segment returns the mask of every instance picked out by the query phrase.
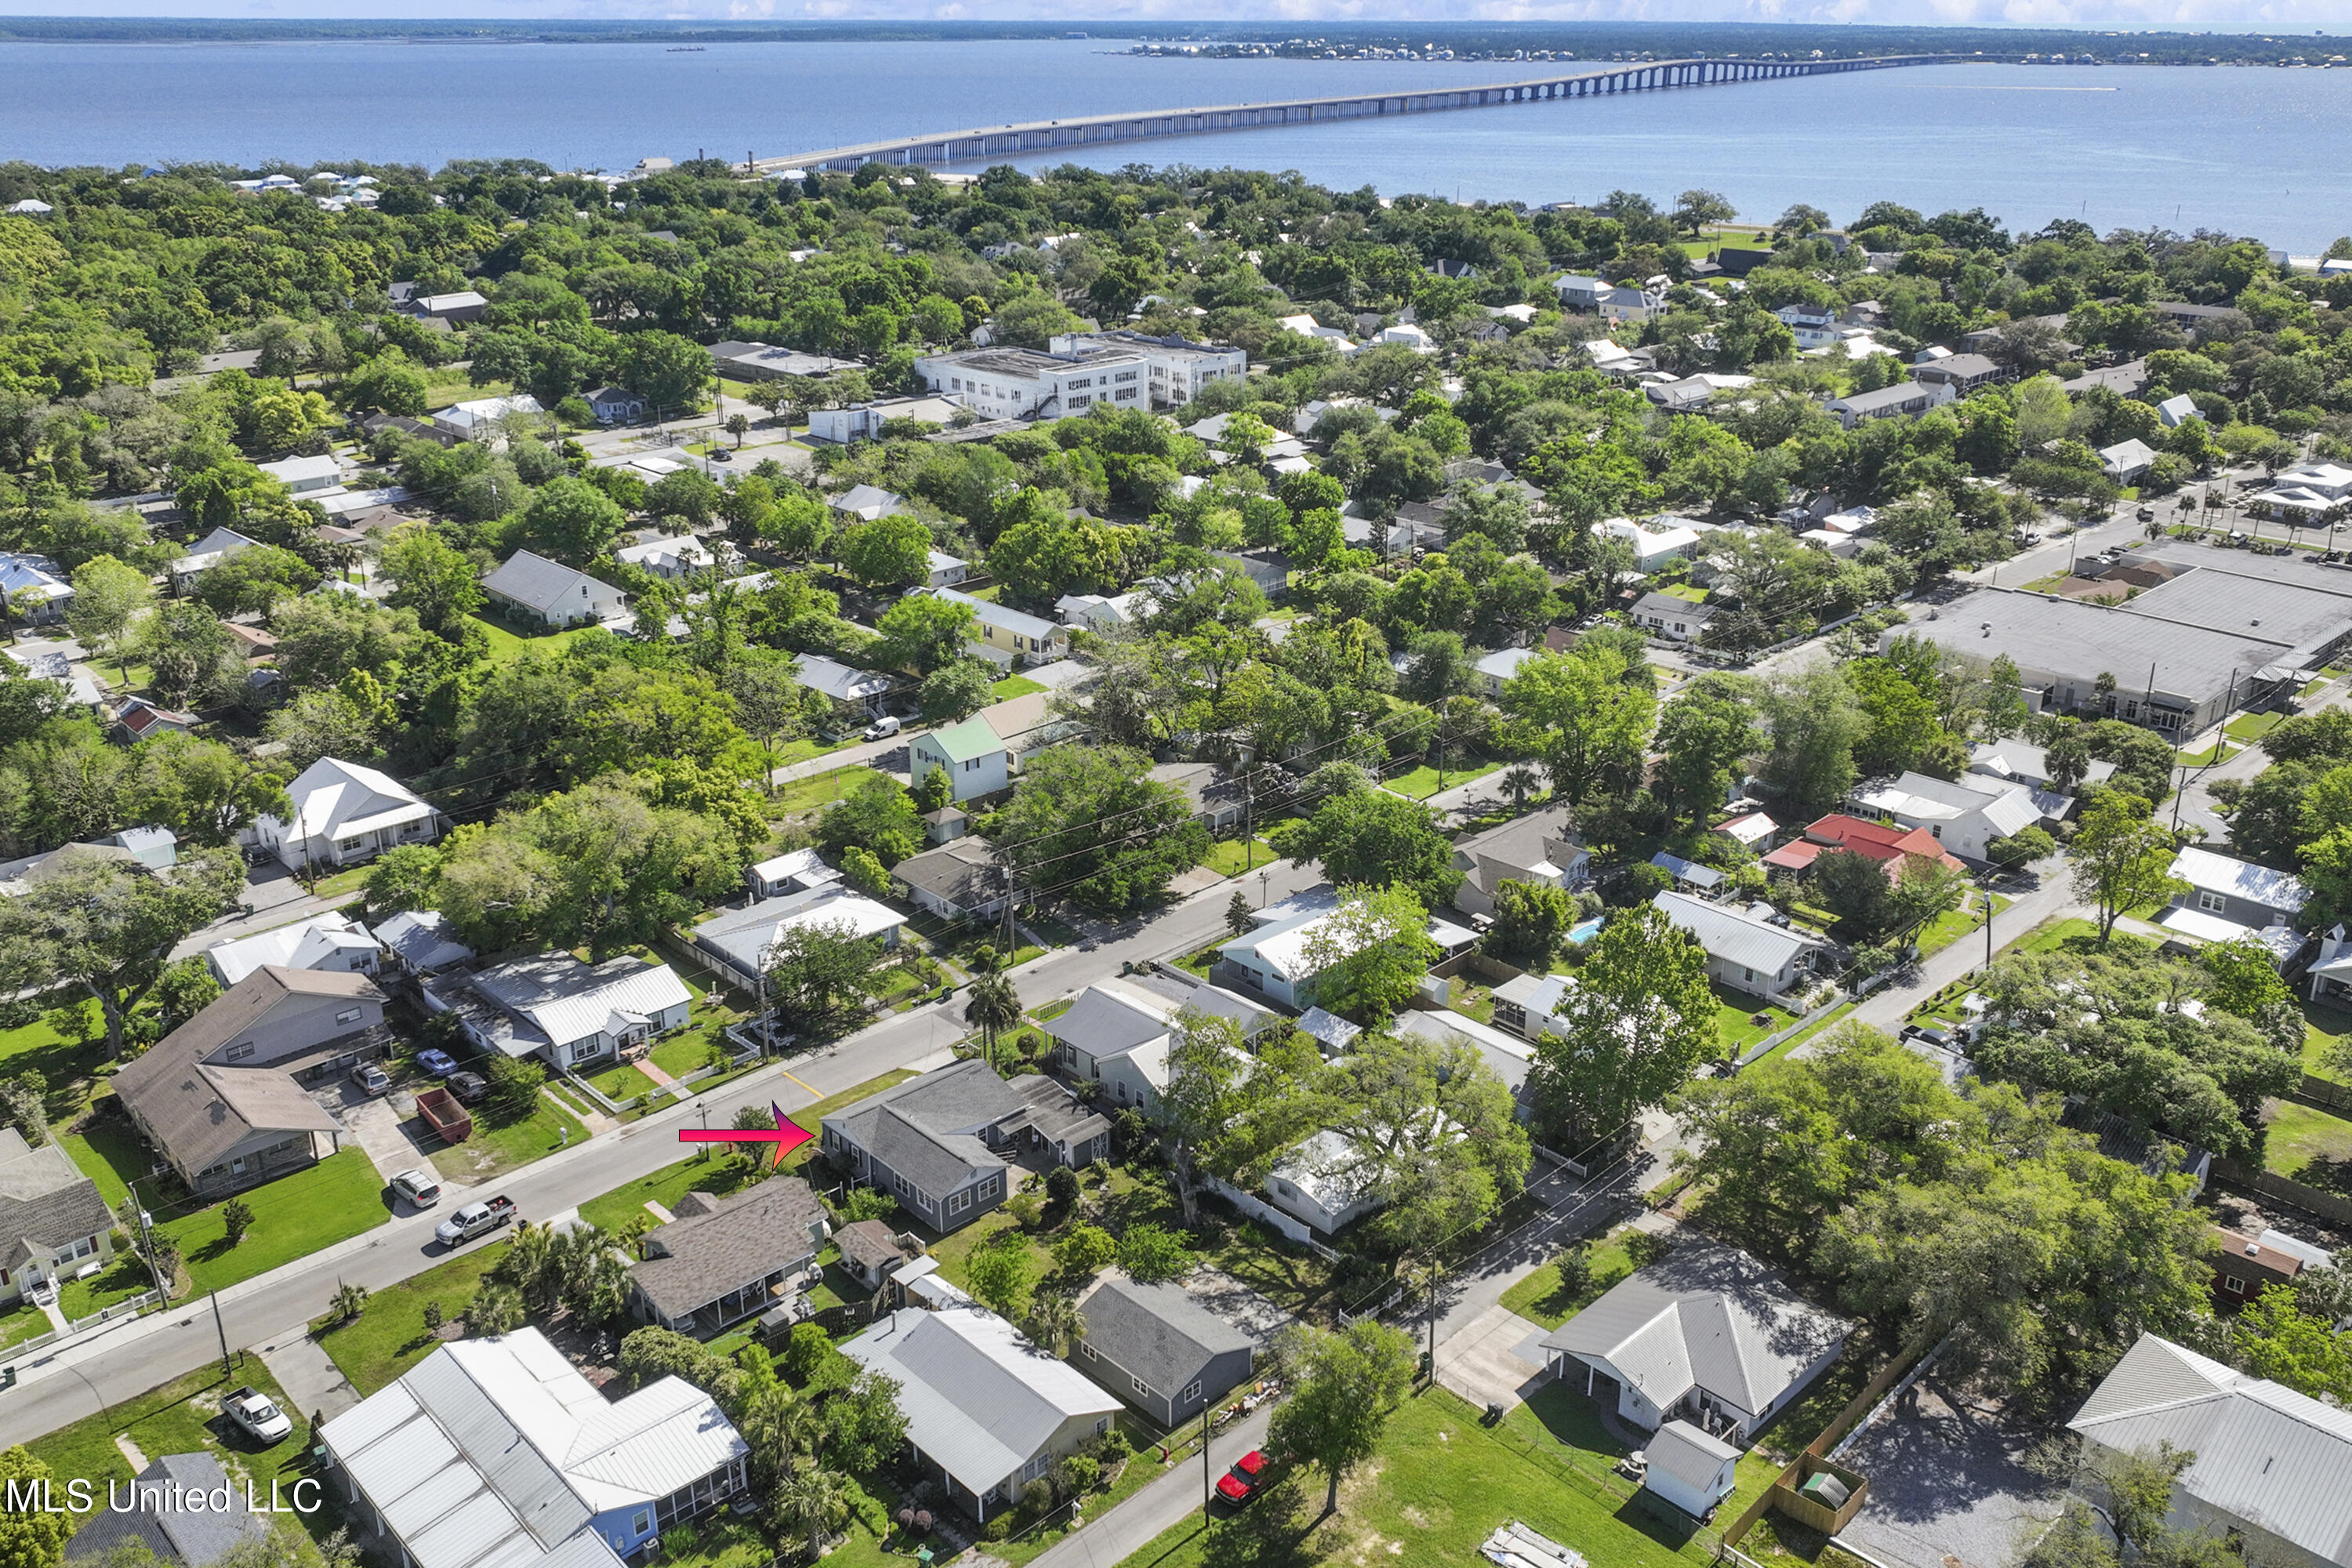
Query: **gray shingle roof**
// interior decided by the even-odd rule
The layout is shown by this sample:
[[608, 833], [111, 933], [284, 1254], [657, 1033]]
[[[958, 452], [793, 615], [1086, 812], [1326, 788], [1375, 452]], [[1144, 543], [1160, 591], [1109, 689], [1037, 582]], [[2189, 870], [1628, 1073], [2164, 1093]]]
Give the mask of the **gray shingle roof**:
[[37, 1249], [46, 1252], [79, 1238], [103, 1235], [113, 1225], [112, 1214], [92, 1181], [77, 1167], [68, 1152], [55, 1142], [32, 1149], [16, 1128], [0, 1128], [0, 1268], [14, 1269], [31, 1258]]
[[807, 1262], [820, 1249], [811, 1227], [825, 1220], [826, 1212], [803, 1179], [779, 1175], [719, 1202], [708, 1214], [679, 1218], [647, 1231], [643, 1240], [648, 1257], [630, 1268], [631, 1279], [654, 1307], [667, 1318], [685, 1315], [764, 1275]]
[[[131, 1542], [142, 1545], [162, 1563], [191, 1568], [205, 1568], [241, 1542], [268, 1536], [268, 1516], [237, 1508], [223, 1510], [171, 1506], [173, 1500], [217, 1491], [230, 1484], [219, 1460], [206, 1452], [163, 1455], [136, 1475], [135, 1508], [122, 1512], [103, 1505], [88, 1518], [65, 1548], [67, 1559], [102, 1559]], [[167, 1483], [177, 1483], [182, 1491], [171, 1492]]]
[[1741, 910], [1710, 903], [1688, 895], [1670, 891], [1658, 893], [1653, 901], [1675, 925], [1690, 934], [1714, 958], [1773, 975], [1807, 949], [1820, 944], [1811, 938], [1784, 928], [1778, 927]]
[[544, 613], [560, 605], [572, 607], [619, 597], [619, 590], [576, 570], [526, 551], [520, 551], [482, 580], [482, 588]]
[[1248, 1335], [1205, 1311], [1178, 1285], [1117, 1279], [1104, 1281], [1081, 1303], [1087, 1343], [1132, 1376], [1141, 1378], [1157, 1394], [1171, 1395], [1196, 1382], [1219, 1355], [1255, 1348]]
[[1759, 1414], [1793, 1384], [1802, 1371], [1849, 1331], [1846, 1322], [1801, 1300], [1762, 1264], [1735, 1248], [1687, 1241], [1673, 1254], [1622, 1280], [1543, 1340], [1545, 1347], [1606, 1362], [1660, 1408], [1670, 1408], [1694, 1387], [1751, 1415]]

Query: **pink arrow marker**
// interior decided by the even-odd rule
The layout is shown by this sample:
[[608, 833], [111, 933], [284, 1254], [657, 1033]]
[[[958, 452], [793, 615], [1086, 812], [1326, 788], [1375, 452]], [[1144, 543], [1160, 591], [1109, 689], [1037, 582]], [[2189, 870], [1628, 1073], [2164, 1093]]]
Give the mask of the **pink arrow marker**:
[[772, 1101], [771, 1110], [776, 1123], [774, 1131], [727, 1129], [723, 1130], [679, 1129], [678, 1137], [681, 1142], [719, 1142], [771, 1143], [775, 1147], [771, 1167], [780, 1166], [783, 1157], [810, 1140], [814, 1135], [810, 1131], [791, 1121], [777, 1104]]

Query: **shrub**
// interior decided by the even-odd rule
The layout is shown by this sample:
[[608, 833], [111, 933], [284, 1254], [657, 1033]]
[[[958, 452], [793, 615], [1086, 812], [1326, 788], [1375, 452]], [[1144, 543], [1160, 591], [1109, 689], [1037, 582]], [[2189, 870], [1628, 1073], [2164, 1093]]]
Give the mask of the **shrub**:
[[1062, 1460], [1057, 1467], [1057, 1479], [1066, 1496], [1078, 1497], [1094, 1489], [1101, 1481], [1101, 1467], [1096, 1459], [1080, 1455], [1074, 1455]]
[[1055, 1208], [1066, 1211], [1077, 1203], [1081, 1194], [1080, 1182], [1076, 1173], [1066, 1166], [1056, 1166], [1046, 1174], [1045, 1191], [1048, 1201]]
[[1625, 1249], [1629, 1260], [1636, 1270], [1646, 1268], [1660, 1261], [1673, 1250], [1674, 1243], [1668, 1237], [1645, 1231], [1634, 1231], [1626, 1237]]

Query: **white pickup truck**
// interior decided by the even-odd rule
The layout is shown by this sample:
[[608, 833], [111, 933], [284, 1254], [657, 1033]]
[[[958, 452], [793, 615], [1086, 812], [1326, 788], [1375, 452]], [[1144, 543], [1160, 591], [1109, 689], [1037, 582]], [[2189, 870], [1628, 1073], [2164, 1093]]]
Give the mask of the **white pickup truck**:
[[223, 1398], [223, 1411], [239, 1426], [257, 1440], [271, 1445], [292, 1432], [292, 1422], [269, 1398], [248, 1384]]
[[516, 1206], [510, 1199], [502, 1195], [466, 1205], [435, 1228], [436, 1238], [446, 1247], [454, 1247], [511, 1223], [517, 1216]]

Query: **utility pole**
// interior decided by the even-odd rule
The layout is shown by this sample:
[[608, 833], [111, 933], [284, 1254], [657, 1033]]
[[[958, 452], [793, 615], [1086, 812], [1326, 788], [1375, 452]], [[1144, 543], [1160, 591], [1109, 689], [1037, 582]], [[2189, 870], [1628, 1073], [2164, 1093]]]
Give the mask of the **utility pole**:
[[140, 1226], [142, 1245], [150, 1264], [151, 1275], [155, 1279], [160, 1300], [168, 1304], [170, 1282], [163, 1279], [156, 1258], [148, 1214], [141, 1201], [137, 1189], [137, 1178], [128, 1184], [129, 1197]]
[[211, 1292], [211, 1302], [221, 1349], [225, 1379], [234, 1375], [229, 1349], [218, 1302], [217, 1290]]
[[1212, 1405], [1204, 1401], [1202, 1415], [1202, 1431], [1201, 1437], [1202, 1459], [1203, 1508], [1204, 1519], [1208, 1516], [1212, 1504], [1213, 1469], [1210, 1456], [1210, 1420]]

